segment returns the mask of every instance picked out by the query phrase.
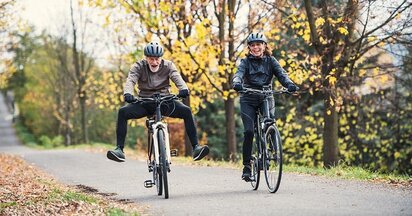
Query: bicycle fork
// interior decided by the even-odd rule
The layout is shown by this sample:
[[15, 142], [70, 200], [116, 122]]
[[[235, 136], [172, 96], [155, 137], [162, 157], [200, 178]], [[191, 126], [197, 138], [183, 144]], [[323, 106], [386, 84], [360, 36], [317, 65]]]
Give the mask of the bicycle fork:
[[[159, 150], [159, 142], [158, 137], [159, 129], [162, 129], [163, 133], [164, 133], [166, 158], [168, 165], [167, 163], [168, 172], [170, 172], [171, 156], [170, 145], [169, 138], [169, 134], [167, 128], [167, 124], [163, 122], [157, 122], [152, 125], [153, 133], [152, 135], [154, 151], [154, 160], [152, 161], [148, 161], [149, 171], [149, 172], [153, 172], [158, 167], [160, 167]], [[143, 183], [146, 188], [150, 188], [155, 184], [153, 180], [147, 180]]]

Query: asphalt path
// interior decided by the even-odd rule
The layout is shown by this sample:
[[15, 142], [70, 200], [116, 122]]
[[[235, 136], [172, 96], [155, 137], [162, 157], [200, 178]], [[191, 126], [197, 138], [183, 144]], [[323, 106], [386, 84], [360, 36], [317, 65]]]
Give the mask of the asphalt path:
[[62, 183], [69, 185], [80, 185], [95, 189], [101, 193], [112, 194], [114, 198], [127, 200], [140, 205], [149, 206], [145, 214], [154, 215], [316, 215], [412, 215], [412, 188], [399, 188], [382, 184], [353, 180], [346, 180], [288, 173], [284, 173], [279, 191], [274, 194], [268, 193], [264, 180], [257, 191], [253, 191], [250, 185], [240, 180], [241, 170], [216, 167], [203, 167], [172, 164], [172, 171], [168, 174], [170, 199], [165, 199], [161, 196], [157, 196], [155, 187], [147, 189], [143, 186], [143, 182], [152, 176], [147, 169], [146, 162], [128, 159], [125, 163], [118, 163], [110, 161], [106, 158], [105, 154], [88, 152], [80, 150], [34, 150], [21, 145], [16, 137], [11, 121], [11, 117], [3, 101], [3, 97], [0, 93], [0, 153], [14, 154], [22, 156], [25, 160], [50, 174]]

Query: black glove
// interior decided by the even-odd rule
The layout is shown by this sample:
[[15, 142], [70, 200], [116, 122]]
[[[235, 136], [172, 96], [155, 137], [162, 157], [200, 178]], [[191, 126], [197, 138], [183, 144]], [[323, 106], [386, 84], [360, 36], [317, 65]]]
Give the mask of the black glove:
[[127, 94], [124, 94], [124, 101], [128, 103], [132, 103], [135, 99], [134, 96], [129, 93], [125, 93]]
[[179, 90], [179, 92], [177, 96], [181, 98], [185, 98], [189, 96], [189, 90], [187, 89], [181, 89], [183, 90]]
[[235, 91], [239, 91], [243, 90], [243, 85], [242, 84], [237, 82], [238, 83], [233, 83], [233, 88]]
[[288, 90], [288, 92], [294, 92], [300, 89], [299, 88], [299, 87], [294, 84], [290, 83], [292, 84], [289, 84], [287, 88]]

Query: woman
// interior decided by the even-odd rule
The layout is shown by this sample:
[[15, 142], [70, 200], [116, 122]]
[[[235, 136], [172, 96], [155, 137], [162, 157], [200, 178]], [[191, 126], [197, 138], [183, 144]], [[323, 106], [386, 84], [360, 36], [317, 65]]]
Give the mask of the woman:
[[[289, 92], [294, 92], [298, 90], [298, 88], [289, 78], [285, 71], [280, 65], [276, 59], [271, 55], [271, 51], [267, 44], [267, 40], [263, 34], [259, 33], [253, 33], [248, 36], [247, 40], [249, 52], [246, 57], [242, 60], [232, 81], [234, 90], [239, 91], [243, 90], [243, 86], [248, 88], [261, 89], [265, 86], [272, 85], [275, 76], [282, 85], [287, 88]], [[241, 94], [240, 99], [241, 117], [243, 122], [244, 128], [243, 155], [243, 167], [242, 179], [246, 181], [250, 181], [251, 173], [251, 155], [254, 132], [254, 123], [256, 119], [256, 112], [263, 104], [263, 98], [257, 95], [249, 94]], [[270, 111], [272, 119], [274, 116], [274, 100], [272, 96], [271, 101], [272, 105]]]

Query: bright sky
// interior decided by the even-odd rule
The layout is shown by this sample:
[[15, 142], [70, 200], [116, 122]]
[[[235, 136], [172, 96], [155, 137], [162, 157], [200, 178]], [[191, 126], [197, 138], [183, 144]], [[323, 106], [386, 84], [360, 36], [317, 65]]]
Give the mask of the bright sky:
[[70, 13], [70, 1], [66, 0], [21, 0], [17, 2], [22, 5], [24, 8], [21, 14], [23, 18], [24, 18], [34, 25], [38, 30], [45, 29], [54, 29], [63, 23], [68, 23], [64, 20], [69, 18]]
[[[17, 2], [24, 8], [21, 12], [21, 17], [26, 20], [32, 25], [34, 25], [36, 29], [36, 33], [41, 33], [42, 30], [46, 29], [46, 32], [56, 36], [67, 36], [68, 41], [71, 42], [71, 34], [67, 34], [67, 31], [71, 31], [70, 1], [71, 0], [21, 0]], [[88, 51], [92, 53], [97, 60], [98, 64], [102, 65], [106, 64], [105, 60], [110, 54], [105, 46], [109, 39], [105, 38], [105, 34], [95, 29], [94, 25], [89, 25], [85, 40], [92, 40], [90, 41], [85, 41], [83, 51]], [[97, 23], [102, 19], [95, 12], [94, 15], [88, 13], [87, 16]], [[75, 19], [78, 20], [79, 16], [78, 10], [76, 10], [77, 4], [77, 0], [73, 0]], [[99, 37], [99, 42], [98, 46], [92, 41]], [[81, 22], [76, 21], [76, 26]], [[81, 31], [80, 26], [78, 26], [78, 31]]]

